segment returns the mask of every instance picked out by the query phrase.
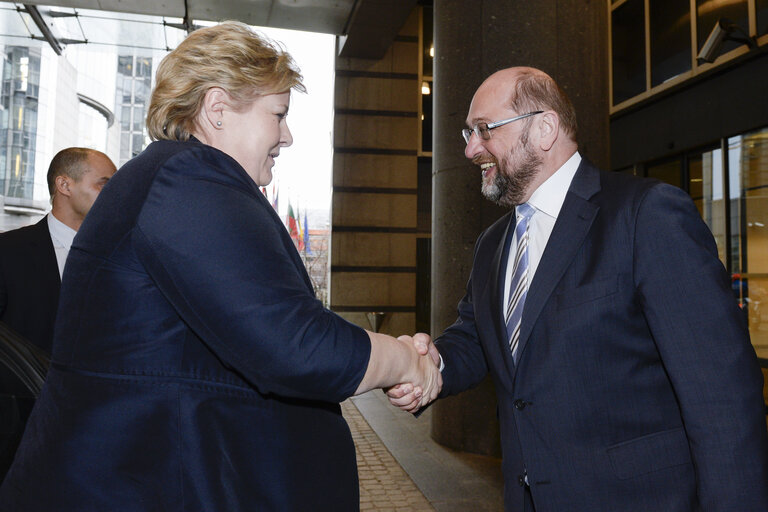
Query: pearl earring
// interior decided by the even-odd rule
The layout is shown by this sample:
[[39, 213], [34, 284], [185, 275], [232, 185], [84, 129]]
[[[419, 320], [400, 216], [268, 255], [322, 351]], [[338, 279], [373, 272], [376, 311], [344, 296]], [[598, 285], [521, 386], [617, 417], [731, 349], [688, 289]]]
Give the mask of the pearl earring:
[[220, 127], [222, 124], [222, 122], [221, 121], [217, 121], [216, 124], [216, 125]]

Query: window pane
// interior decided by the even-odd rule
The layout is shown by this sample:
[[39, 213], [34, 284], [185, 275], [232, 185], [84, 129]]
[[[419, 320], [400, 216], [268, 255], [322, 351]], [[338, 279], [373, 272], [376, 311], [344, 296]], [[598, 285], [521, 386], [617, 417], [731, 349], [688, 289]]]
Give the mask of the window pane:
[[740, 175], [740, 198], [732, 201], [732, 232], [739, 235], [738, 266], [735, 270], [740, 281], [753, 344], [760, 357], [768, 357], [768, 128], [729, 139], [729, 171]]
[[[711, 0], [697, 0], [697, 53], [701, 48], [711, 32], [713, 28], [720, 18], [725, 18], [738, 25], [747, 33], [749, 32], [747, 0], [732, 0], [728, 2], [714, 2]], [[723, 45], [721, 53], [725, 53], [742, 45], [744, 43], [728, 40]]]
[[678, 159], [675, 160], [648, 166], [646, 170], [646, 175], [664, 182], [678, 187], [682, 187], [681, 170], [681, 161]]
[[133, 107], [133, 131], [142, 131], [144, 127], [144, 110], [143, 106]]
[[645, 91], [645, 57], [644, 4], [643, 0], [629, 0], [612, 12], [612, 32], [613, 100], [614, 106]]
[[649, 5], [650, 17], [651, 71], [651, 85], [656, 86], [670, 79], [691, 69], [691, 44], [690, 5], [686, 2], [669, 2], [669, 0], [650, 0]]
[[129, 76], [132, 76], [133, 56], [120, 56], [118, 59], [118, 73]]
[[768, 0], [756, 0], [755, 3], [757, 23], [757, 34], [760, 35], [768, 34]]
[[689, 192], [702, 217], [713, 233], [718, 250], [718, 255], [724, 265], [727, 265], [724, 196], [722, 164], [722, 152], [719, 148], [714, 150], [688, 156]]

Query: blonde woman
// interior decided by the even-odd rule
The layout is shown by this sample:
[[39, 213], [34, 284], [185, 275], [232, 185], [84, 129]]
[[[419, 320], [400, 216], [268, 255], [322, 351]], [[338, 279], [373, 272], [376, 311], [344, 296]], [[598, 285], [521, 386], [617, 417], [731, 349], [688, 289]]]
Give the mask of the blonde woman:
[[50, 373], [10, 472], [0, 491], [0, 511], [222, 511], [357, 510], [358, 490], [354, 446], [337, 403], [354, 394], [400, 382], [411, 382], [423, 392], [424, 403], [437, 396], [442, 380], [430, 358], [418, 356], [410, 339], [400, 340], [362, 330], [321, 307], [287, 232], [258, 188], [271, 182], [273, 161], [293, 142], [286, 122], [291, 90], [303, 90], [300, 76], [288, 54], [239, 23], [229, 22], [194, 32], [159, 65], [147, 122], [153, 143], [115, 175], [87, 217], [73, 245], [64, 277]]

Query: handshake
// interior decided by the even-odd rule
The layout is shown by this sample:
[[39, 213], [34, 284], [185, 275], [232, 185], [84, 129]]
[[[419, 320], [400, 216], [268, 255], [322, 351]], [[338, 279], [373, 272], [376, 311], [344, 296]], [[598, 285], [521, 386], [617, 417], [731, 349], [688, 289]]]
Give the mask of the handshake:
[[441, 361], [439, 353], [430, 336], [424, 333], [417, 333], [411, 337], [406, 335], [398, 337], [398, 341], [406, 345], [409, 350], [415, 350], [417, 357], [411, 361], [412, 367], [409, 373], [411, 377], [393, 386], [383, 388], [391, 404], [409, 413], [414, 413], [436, 399], [442, 388]]

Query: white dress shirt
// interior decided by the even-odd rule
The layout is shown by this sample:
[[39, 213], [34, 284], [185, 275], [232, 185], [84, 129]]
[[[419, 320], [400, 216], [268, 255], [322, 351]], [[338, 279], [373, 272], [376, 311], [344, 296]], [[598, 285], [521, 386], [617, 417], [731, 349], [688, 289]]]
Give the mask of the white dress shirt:
[[[528, 247], [529, 266], [528, 270], [527, 285], [529, 286], [532, 281], [566, 196], [568, 190], [581, 161], [580, 153], [576, 152], [559, 169], [534, 191], [527, 203], [536, 210], [529, 221], [528, 232], [529, 236]], [[518, 242], [514, 236], [505, 272], [504, 305], [508, 304], [509, 300], [511, 274], [513, 270], [515, 250]], [[517, 212], [517, 222], [522, 216]]]
[[48, 222], [47, 222], [57, 261], [60, 278], [63, 274], [63, 271], [72, 242], [77, 232], [57, 219], [52, 213], [48, 213]]

